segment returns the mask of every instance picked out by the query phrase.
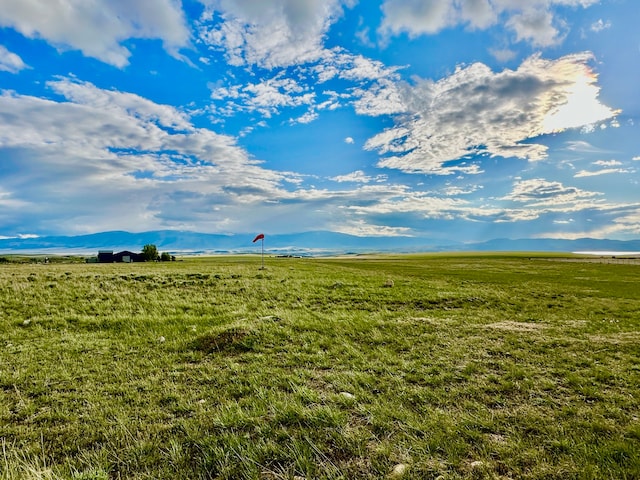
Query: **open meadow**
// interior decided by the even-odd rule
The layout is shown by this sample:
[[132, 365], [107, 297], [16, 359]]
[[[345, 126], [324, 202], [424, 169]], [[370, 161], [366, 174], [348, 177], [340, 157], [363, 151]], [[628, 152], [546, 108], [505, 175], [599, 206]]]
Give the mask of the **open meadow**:
[[118, 264], [0, 264], [0, 480], [71, 479], [463, 479], [640, 479], [640, 265], [558, 261], [556, 257], [537, 255], [453, 255], [435, 254], [328, 258], [268, 258], [262, 271], [259, 257], [204, 257], [164, 263]]

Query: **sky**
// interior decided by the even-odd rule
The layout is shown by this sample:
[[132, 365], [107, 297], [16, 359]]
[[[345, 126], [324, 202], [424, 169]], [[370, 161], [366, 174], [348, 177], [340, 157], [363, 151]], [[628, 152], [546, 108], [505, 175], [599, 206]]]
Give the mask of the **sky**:
[[362, 236], [405, 236], [472, 242], [500, 238], [583, 238], [638, 239], [640, 233], [640, 7], [635, 0], [179, 0], [0, 0], [0, 238], [85, 234], [115, 230], [135, 232], [166, 229], [210, 233], [281, 234], [323, 230]]

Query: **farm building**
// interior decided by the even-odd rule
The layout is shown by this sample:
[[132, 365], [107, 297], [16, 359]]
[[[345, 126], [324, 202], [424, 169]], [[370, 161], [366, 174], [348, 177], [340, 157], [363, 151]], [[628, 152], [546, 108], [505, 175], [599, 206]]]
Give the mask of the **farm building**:
[[113, 263], [114, 261], [114, 255], [112, 250], [100, 250], [98, 253], [98, 262], [101, 263]]
[[97, 258], [99, 263], [122, 263], [141, 262], [145, 262], [144, 256], [140, 253], [136, 253], [128, 251], [123, 251], [115, 253], [111, 250], [102, 250], [98, 252], [98, 256]]

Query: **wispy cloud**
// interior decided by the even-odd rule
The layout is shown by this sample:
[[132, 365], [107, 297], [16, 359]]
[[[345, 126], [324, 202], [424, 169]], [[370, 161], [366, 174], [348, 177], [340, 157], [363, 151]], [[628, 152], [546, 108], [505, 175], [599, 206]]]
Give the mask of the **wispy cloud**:
[[621, 164], [623, 163], [617, 160], [598, 160], [592, 163], [595, 165], [608, 167], [615, 166], [623, 165]]
[[365, 183], [384, 181], [387, 177], [384, 175], [379, 175], [374, 177], [366, 175], [362, 170], [358, 170], [345, 175], [334, 176], [329, 179], [339, 183], [349, 182], [354, 183]]
[[601, 19], [599, 19], [599, 20], [593, 23], [590, 28], [594, 32], [598, 33], [604, 30], [611, 28], [611, 22], [609, 21], [605, 21]]
[[538, 178], [537, 179], [521, 180], [515, 183], [512, 192], [501, 199], [522, 203], [531, 206], [541, 207], [546, 206], [573, 204], [586, 201], [593, 202], [594, 197], [601, 196], [603, 193], [585, 191], [575, 187], [568, 187], [557, 181], [548, 181], [544, 179]]
[[574, 175], [575, 178], [586, 177], [590, 177], [617, 173], [620, 174], [631, 173], [635, 171], [631, 169], [621, 168], [605, 168], [607, 169], [602, 169], [594, 171], [581, 170]]
[[493, 48], [489, 50], [489, 51], [493, 57], [500, 62], [507, 62], [513, 60], [517, 56], [516, 52], [508, 48], [498, 49]]
[[4, 71], [12, 73], [17, 73], [22, 70], [29, 67], [24, 63], [21, 57], [14, 53], [7, 50], [4, 46], [0, 45], [0, 71]]
[[483, 185], [477, 184], [473, 185], [448, 186], [442, 190], [443, 195], [450, 196], [469, 195], [483, 189]]
[[628, 238], [632, 238], [637, 237], [640, 233], [640, 223], [639, 204], [626, 205], [628, 206], [614, 207], [603, 211], [601, 221], [591, 223], [590, 228], [586, 229], [583, 225], [579, 225], [574, 221], [574, 229], [567, 231], [568, 230], [542, 232], [537, 236], [543, 238], [560, 238], [564, 239], [595, 238], [612, 238], [622, 235]]
[[565, 149], [569, 151], [583, 153], [606, 153], [610, 150], [606, 150], [599, 147], [596, 147], [588, 142], [583, 140], [573, 140], [566, 142]]
[[408, 237], [413, 236], [411, 228], [405, 227], [393, 227], [385, 225], [378, 225], [366, 223], [364, 220], [358, 220], [350, 222], [331, 225], [332, 229], [338, 232], [361, 237]]
[[635, 173], [634, 169], [622, 167], [623, 163], [617, 160], [598, 160], [591, 163], [598, 167], [605, 167], [594, 170], [581, 170], [574, 174], [574, 178], [586, 177], [590, 177], [611, 174], [620, 174]]

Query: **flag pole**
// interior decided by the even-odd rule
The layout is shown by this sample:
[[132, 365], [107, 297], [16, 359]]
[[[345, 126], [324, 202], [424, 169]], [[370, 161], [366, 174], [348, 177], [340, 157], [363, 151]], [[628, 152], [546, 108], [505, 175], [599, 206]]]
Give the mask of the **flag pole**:
[[261, 270], [264, 269], [264, 239], [265, 237], [263, 233], [259, 233], [253, 240], [253, 244], [254, 243], [259, 240], [261, 240]]

